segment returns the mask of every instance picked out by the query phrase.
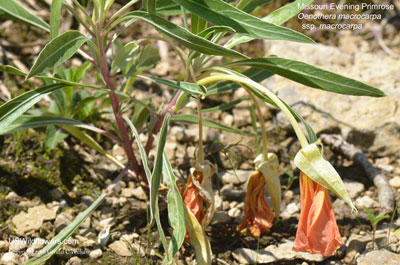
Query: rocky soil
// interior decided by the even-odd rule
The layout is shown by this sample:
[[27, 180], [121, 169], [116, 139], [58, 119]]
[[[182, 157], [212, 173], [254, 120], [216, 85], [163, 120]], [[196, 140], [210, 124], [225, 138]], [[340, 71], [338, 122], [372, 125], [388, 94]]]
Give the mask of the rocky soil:
[[[216, 206], [216, 213], [206, 231], [211, 243], [215, 264], [325, 264], [356, 264], [363, 265], [386, 264], [400, 264], [400, 233], [394, 233], [400, 226], [400, 217], [397, 210], [378, 224], [373, 243], [372, 228], [363, 206], [370, 208], [375, 214], [388, 211], [381, 203], [377, 188], [362, 166], [335, 146], [325, 143], [325, 155], [339, 171], [350, 194], [360, 212], [354, 215], [343, 201], [331, 194], [336, 218], [344, 243], [333, 258], [291, 251], [295, 236], [300, 210], [300, 197], [297, 177], [299, 173], [292, 160], [300, 146], [287, 121], [281, 113], [272, 107], [262, 107], [268, 130], [269, 149], [279, 156], [282, 183], [284, 190], [280, 222], [272, 227], [271, 232], [258, 238], [241, 234], [235, 230], [242, 217], [247, 180], [253, 169], [253, 160], [258, 152], [255, 137], [246, 137], [209, 128], [204, 129], [207, 158], [218, 165], [218, 173], [213, 176]], [[383, 90], [389, 97], [373, 98], [344, 96], [308, 88], [275, 75], [263, 83], [293, 107], [308, 121], [318, 134], [339, 137], [364, 153], [371, 164], [387, 179], [388, 187], [394, 192], [395, 204], [400, 206], [400, 75], [400, 60], [386, 53], [371, 41], [349, 32], [342, 32], [338, 46], [316, 45], [305, 45], [276, 41], [257, 42], [253, 43], [262, 53], [298, 60], [360, 80]], [[43, 129], [10, 136], [0, 136], [0, 264], [21, 264], [40, 250], [81, 212], [89, 206], [118, 173], [119, 169], [95, 152], [69, 137], [53, 151], [44, 147]], [[126, 175], [103, 203], [79, 228], [64, 245], [61, 251], [52, 257], [48, 264], [159, 264], [163, 251], [156, 229], [147, 227], [148, 213], [147, 197], [142, 188]], [[166, 149], [180, 183], [184, 184], [193, 163], [198, 139], [197, 126], [172, 123], [168, 137]], [[243, 102], [231, 110], [206, 114], [206, 118], [247, 131], [252, 129], [248, 102]], [[178, 76], [180, 71], [167, 47], [161, 46], [162, 60], [155, 70], [159, 75]], [[173, 92], [145, 83], [136, 83], [138, 87], [146, 87], [137, 91], [137, 97], [142, 98], [157, 95], [155, 102], [163, 102]], [[211, 107], [234, 100], [246, 94], [241, 88], [234, 92], [204, 99], [204, 107]], [[23, 80], [13, 80], [8, 76], [2, 77], [0, 94], [2, 101], [17, 93], [10, 85]], [[178, 256], [177, 264], [195, 264], [194, 249], [185, 243]], [[121, 162], [125, 162], [123, 148], [103, 139], [101, 144]], [[160, 199], [160, 208], [163, 227], [168, 231], [166, 201]], [[26, 47], [11, 52], [20, 52], [15, 62], [21, 62], [23, 53], [36, 54], [36, 50], [23, 51]], [[8, 22], [3, 22], [0, 31], [6, 32], [10, 30]], [[186, 112], [192, 112], [195, 106], [190, 103]], [[162, 186], [161, 198], [165, 192]]]

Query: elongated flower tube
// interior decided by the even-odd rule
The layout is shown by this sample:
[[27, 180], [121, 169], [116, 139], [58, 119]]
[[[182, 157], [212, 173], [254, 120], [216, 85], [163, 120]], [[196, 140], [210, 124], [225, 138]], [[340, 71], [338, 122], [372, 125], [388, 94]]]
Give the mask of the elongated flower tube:
[[258, 238], [262, 233], [269, 232], [274, 220], [274, 215], [265, 197], [265, 186], [266, 182], [262, 172], [255, 170], [250, 176], [249, 181], [247, 187], [247, 191], [244, 209], [244, 216], [241, 222], [238, 226], [237, 229], [243, 233], [249, 230], [252, 235]]
[[336, 221], [327, 189], [312, 180], [301, 171], [300, 178], [301, 208], [301, 213], [298, 225], [295, 242], [294, 241], [293, 250], [307, 252], [314, 254], [321, 254], [325, 256], [332, 256], [339, 247], [343, 244]]

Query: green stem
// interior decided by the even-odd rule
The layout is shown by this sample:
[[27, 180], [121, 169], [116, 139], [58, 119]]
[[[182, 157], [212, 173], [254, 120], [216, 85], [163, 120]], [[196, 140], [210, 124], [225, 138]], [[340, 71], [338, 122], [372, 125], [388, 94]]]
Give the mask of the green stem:
[[265, 87], [250, 79], [238, 76], [225, 74], [216, 74], [202, 79], [197, 82], [197, 84], [203, 85], [214, 82], [223, 80], [236, 82], [240, 84], [245, 84], [256, 89], [271, 99], [283, 112], [289, 120], [299, 140], [301, 145], [303, 148], [307, 146], [308, 142], [299, 125], [295, 118], [288, 109], [282, 101], [273, 93]]
[[256, 98], [250, 90], [244, 86], [244, 88], [248, 93], [256, 109], [257, 114], [261, 129], [262, 137], [263, 148], [262, 152], [263, 156], [263, 160], [267, 160], [268, 156], [267, 147], [267, 138], [266, 133], [265, 122], [262, 114], [261, 109], [258, 103]]
[[202, 121], [201, 104], [200, 97], [197, 98], [198, 116], [199, 135], [198, 151], [197, 152], [197, 160], [198, 164], [203, 165], [204, 165], [204, 161], [203, 142], [203, 132], [202, 128], [203, 124]]

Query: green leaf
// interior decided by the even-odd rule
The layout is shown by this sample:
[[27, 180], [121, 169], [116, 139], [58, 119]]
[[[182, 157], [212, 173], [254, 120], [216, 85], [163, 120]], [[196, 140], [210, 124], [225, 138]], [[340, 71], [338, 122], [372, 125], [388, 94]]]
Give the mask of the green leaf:
[[74, 219], [74, 221], [61, 231], [51, 240], [49, 244], [41, 250], [38, 253], [35, 257], [29, 260], [24, 264], [28, 265], [35, 265], [42, 264], [52, 256], [74, 232], [86, 219], [100, 204], [104, 199], [106, 197], [106, 193], [102, 193], [91, 205]]
[[8, 65], [1, 65], [0, 63], [0, 71], [10, 73], [10, 74], [17, 75], [26, 76], [26, 73], [25, 73], [19, 69], [15, 67]]
[[[246, 136], [255, 136], [255, 134], [247, 132], [231, 127], [226, 126], [218, 123], [211, 120], [203, 119], [203, 125], [212, 128], [222, 130], [228, 132]], [[179, 122], [183, 122], [193, 124], [197, 124], [198, 122], [198, 118], [196, 115], [186, 114], [182, 114], [178, 115], [173, 115], [171, 118], [172, 121]]]
[[157, 14], [161, 15], [170, 16], [175, 15], [179, 15], [181, 14], [181, 10], [180, 6], [171, 0], [158, 0], [156, 10]]
[[199, 95], [206, 95], [207, 91], [205, 86], [187, 82], [170, 80], [154, 77], [142, 76], [138, 76], [138, 77], [150, 80], [154, 82], [169, 86], [169, 87], [181, 90], [190, 94], [194, 96]]
[[149, 14], [154, 14], [156, 11], [156, 1], [158, 0], [143, 0], [143, 5], [147, 12], [151, 13]]
[[137, 129], [140, 130], [142, 129], [144, 125], [147, 121], [151, 114], [148, 108], [147, 108], [143, 105], [144, 103], [146, 105], [150, 107], [151, 107], [152, 103], [151, 98], [146, 98], [140, 101], [143, 103], [143, 104], [138, 104], [140, 103], [135, 104], [132, 117], [132, 122]]
[[40, 18], [34, 15], [23, 7], [13, 0], [4, 0], [0, 1], [0, 16], [5, 18], [14, 20], [19, 21], [25, 23], [29, 25], [35, 26], [42, 29], [46, 31], [50, 31], [50, 29], [49, 25]]
[[216, 25], [226, 26], [234, 28], [236, 32], [250, 37], [261, 39], [286, 40], [298, 42], [313, 43], [314, 41], [308, 37], [302, 34], [287, 28], [282, 27], [263, 21], [258, 18], [248, 14], [228, 4], [221, 0], [173, 0], [193, 13]]
[[164, 119], [160, 132], [159, 139], [157, 144], [156, 153], [152, 175], [151, 179], [150, 190], [150, 202], [151, 218], [156, 221], [156, 223], [164, 249], [167, 250], [168, 248], [165, 237], [163, 229], [161, 225], [159, 213], [158, 202], [158, 192], [161, 180], [162, 175], [163, 159], [163, 152], [165, 147], [168, 125], [171, 115], [167, 114]]
[[53, 0], [52, 3], [51, 7], [50, 20], [50, 39], [52, 39], [56, 37], [59, 33], [60, 22], [61, 10], [62, 4], [62, 0]]
[[302, 62], [276, 57], [268, 57], [266, 58], [258, 58], [234, 62], [226, 65], [229, 66], [248, 66], [261, 68], [307, 86], [341, 94], [361, 96], [365, 96], [380, 97], [385, 96], [385, 93], [378, 89], [355, 80], [324, 70]]
[[234, 106], [246, 100], [250, 100], [249, 99], [248, 97], [242, 97], [240, 98], [235, 100], [231, 102], [214, 107], [205, 109], [202, 109], [202, 113], [213, 112], [217, 111], [221, 111], [225, 110], [230, 109]]
[[207, 22], [203, 19], [196, 15], [192, 13], [191, 16], [191, 29], [192, 33], [197, 34], [203, 31], [207, 26]]
[[37, 60], [32, 67], [27, 77], [28, 78], [43, 72], [48, 69], [56, 66], [60, 64], [73, 56], [76, 52], [87, 39], [83, 34], [78, 31], [70, 30], [56, 37], [49, 42], [43, 49], [40, 53]]
[[[297, 14], [302, 10], [303, 5], [307, 6], [313, 2], [313, 0], [297, 0], [294, 2], [286, 5], [272, 12], [267, 16], [261, 19], [263, 21], [277, 25], [281, 25]], [[237, 34], [223, 46], [228, 47], [233, 47], [239, 44], [248, 42], [254, 39], [254, 38], [238, 34]], [[258, 1], [251, 1], [252, 3]]]
[[46, 134], [46, 146], [51, 149], [54, 149], [58, 143], [60, 141], [65, 139], [68, 135], [69, 134], [62, 133], [62, 131], [57, 129], [54, 125], [50, 125], [52, 126], [48, 126]]
[[[274, 74], [270, 72], [263, 69], [255, 68], [250, 68], [242, 73], [242, 75], [249, 77], [251, 79], [256, 82], [260, 82], [272, 76]], [[218, 93], [236, 89], [240, 87], [240, 85], [234, 82], [230, 81], [224, 81], [210, 87], [207, 92], [207, 96], [216, 94]]]
[[82, 122], [57, 116], [46, 116], [26, 115], [22, 115], [19, 117], [6, 127], [2, 127], [0, 131], [0, 135], [10, 134], [16, 131], [24, 129], [41, 127], [45, 126], [54, 125], [73, 125], [75, 126], [84, 124]]
[[273, 0], [241, 0], [237, 6], [236, 6], [237, 8], [242, 10], [247, 13], [250, 13], [260, 7], [267, 4]]
[[287, 21], [298, 14], [300, 12], [306, 7], [311, 4], [314, 0], [297, 0], [282, 7], [272, 12], [262, 20], [273, 24], [280, 25]]
[[130, 72], [142, 71], [148, 69], [152, 67], [161, 60], [161, 58], [159, 54], [159, 50], [156, 46], [146, 45], [141, 52], [138, 57], [135, 61]]
[[0, 130], [1, 130], [9, 125], [26, 111], [40, 100], [47, 95], [64, 86], [65, 85], [59, 84], [51, 85], [43, 87], [33, 90], [27, 92], [19, 96], [14, 98], [11, 100], [0, 106]]
[[121, 70], [123, 70], [126, 66], [132, 59], [134, 55], [138, 52], [139, 47], [136, 42], [137, 41], [131, 41], [122, 47], [117, 50], [116, 55], [112, 63], [111, 72], [111, 74], [114, 74]]
[[74, 137], [103, 155], [106, 155], [106, 153], [99, 143], [92, 138], [91, 136], [83, 132], [78, 128], [74, 126], [68, 125], [60, 125], [61, 128], [66, 131]]
[[185, 219], [184, 206], [183, 201], [178, 188], [176, 184], [176, 179], [167, 155], [164, 150], [163, 157], [163, 176], [168, 188], [167, 201], [168, 199], [168, 218], [170, 226], [173, 228], [171, 240], [170, 239], [168, 250], [168, 261], [172, 261], [174, 257], [179, 250], [184, 240], [186, 232]]
[[225, 56], [241, 58], [247, 57], [240, 53], [211, 42], [200, 37], [173, 23], [159, 16], [155, 15], [151, 15], [146, 12], [140, 11], [134, 11], [124, 15], [121, 19], [133, 18], [137, 18], [141, 19], [154, 26], [157, 30], [171, 38], [175, 40], [182, 45], [191, 49], [205, 54]]

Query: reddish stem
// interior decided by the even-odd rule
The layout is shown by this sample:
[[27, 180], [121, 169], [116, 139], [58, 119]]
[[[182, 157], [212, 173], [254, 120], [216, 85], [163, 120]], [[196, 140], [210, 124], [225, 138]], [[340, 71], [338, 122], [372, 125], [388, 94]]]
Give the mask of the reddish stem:
[[[127, 129], [120, 113], [120, 104], [118, 95], [112, 92], [109, 92], [109, 95], [117, 125], [121, 134], [123, 143], [123, 147], [126, 154], [130, 165], [133, 169], [138, 175], [142, 175], [142, 171], [139, 166], [138, 162], [134, 154]], [[106, 84], [106, 86], [112, 90], [116, 90], [116, 86], [111, 78], [108, 64], [106, 61], [106, 57], [104, 49], [103, 40], [99, 38], [98, 42], [100, 51], [99, 61], [99, 65], [102, 76]], [[139, 181], [139, 179], [135, 178], [136, 181]], [[142, 178], [145, 180], [146, 182], [146, 178]]]
[[145, 148], [146, 154], [150, 154], [149, 153], [152, 147], [154, 141], [154, 137], [153, 135], [158, 133], [161, 128], [161, 127], [166, 115], [170, 112], [175, 105], [178, 99], [182, 92], [183, 91], [179, 90], [164, 110], [162, 114], [158, 119], [156, 125], [155, 125], [153, 130], [149, 135]]

